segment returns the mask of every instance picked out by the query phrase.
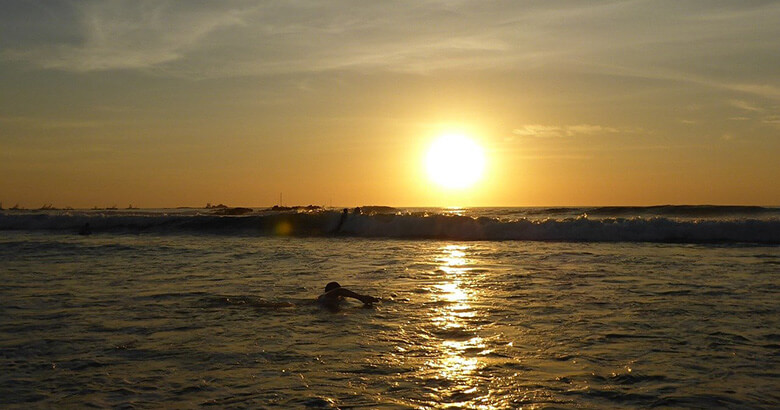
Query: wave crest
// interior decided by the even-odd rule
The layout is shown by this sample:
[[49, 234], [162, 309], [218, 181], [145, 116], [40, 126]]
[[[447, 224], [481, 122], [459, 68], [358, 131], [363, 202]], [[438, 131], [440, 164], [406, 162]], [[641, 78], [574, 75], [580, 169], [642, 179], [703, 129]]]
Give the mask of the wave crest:
[[239, 235], [344, 236], [379, 238], [470, 240], [518, 240], [541, 241], [615, 242], [732, 243], [738, 242], [780, 244], [780, 219], [721, 219], [681, 220], [664, 217], [651, 217], [563, 218], [502, 220], [498, 218], [459, 216], [439, 214], [366, 213], [344, 215], [336, 211], [315, 212], [284, 212], [255, 214], [240, 216], [144, 214], [91, 214], [52, 213], [29, 214], [0, 213], [0, 230], [63, 231], [77, 232], [84, 224], [89, 223], [94, 233], [108, 232], [115, 233], [193, 233]]

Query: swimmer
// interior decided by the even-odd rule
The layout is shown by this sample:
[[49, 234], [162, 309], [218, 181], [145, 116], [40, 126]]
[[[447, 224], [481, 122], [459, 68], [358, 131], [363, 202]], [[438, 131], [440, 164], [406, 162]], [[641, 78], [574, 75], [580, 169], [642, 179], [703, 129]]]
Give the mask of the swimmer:
[[379, 301], [379, 299], [371, 296], [359, 294], [342, 287], [336, 282], [331, 282], [326, 285], [324, 294], [319, 296], [317, 300], [320, 305], [332, 309], [337, 309], [341, 300], [348, 297], [356, 299], [362, 302], [364, 305], [369, 306], [373, 303]]

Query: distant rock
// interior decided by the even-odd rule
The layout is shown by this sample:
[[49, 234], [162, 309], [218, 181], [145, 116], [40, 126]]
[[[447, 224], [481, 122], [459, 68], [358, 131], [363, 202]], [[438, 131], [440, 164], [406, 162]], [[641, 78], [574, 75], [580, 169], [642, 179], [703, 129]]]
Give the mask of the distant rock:
[[230, 208], [226, 205], [221, 203], [217, 205], [213, 205], [210, 203], [206, 203], [208, 204], [204, 207], [207, 209], [225, 209]]

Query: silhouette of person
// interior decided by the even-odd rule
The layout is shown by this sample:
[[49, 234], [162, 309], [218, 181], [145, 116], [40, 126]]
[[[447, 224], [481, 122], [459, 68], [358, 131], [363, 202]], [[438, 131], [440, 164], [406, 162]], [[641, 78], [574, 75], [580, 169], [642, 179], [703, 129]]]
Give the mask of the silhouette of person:
[[318, 297], [317, 301], [322, 306], [334, 310], [338, 309], [340, 302], [345, 298], [353, 298], [361, 301], [364, 305], [369, 306], [373, 303], [379, 301], [379, 299], [371, 296], [358, 294], [343, 287], [337, 282], [330, 282], [325, 287], [324, 293]]
[[334, 233], [337, 233], [341, 231], [342, 227], [346, 220], [349, 212], [347, 208], [344, 208], [339, 220], [338, 224], [335, 230], [334, 229]]

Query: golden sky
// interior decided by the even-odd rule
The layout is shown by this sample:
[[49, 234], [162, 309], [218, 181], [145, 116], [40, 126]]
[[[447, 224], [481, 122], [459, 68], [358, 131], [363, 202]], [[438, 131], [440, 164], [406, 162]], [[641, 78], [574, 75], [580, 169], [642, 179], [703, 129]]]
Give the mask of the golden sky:
[[[242, 206], [266, 206], [278, 203], [281, 192], [285, 204], [428, 206], [528, 206], [693, 204], [780, 205], [780, 1], [385, 1], [100, 1], [21, 1], [0, 3], [0, 202], [5, 206], [127, 206], [148, 207], [201, 206], [208, 202]], [[483, 146], [487, 162], [482, 180], [467, 190], [445, 190], [432, 183], [425, 173], [426, 149], [437, 136], [455, 130]]]

